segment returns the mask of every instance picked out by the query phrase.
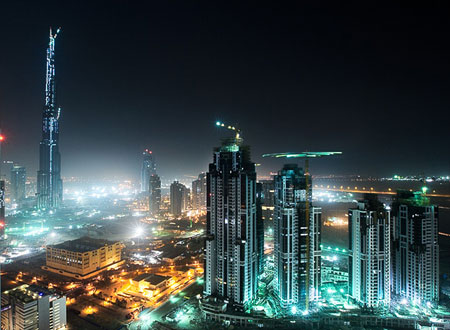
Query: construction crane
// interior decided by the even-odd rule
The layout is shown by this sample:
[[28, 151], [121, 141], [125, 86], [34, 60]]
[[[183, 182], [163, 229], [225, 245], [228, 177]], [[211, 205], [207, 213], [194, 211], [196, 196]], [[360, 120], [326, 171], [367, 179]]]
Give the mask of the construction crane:
[[226, 129], [231, 130], [235, 132], [235, 136], [236, 140], [237, 140], [241, 139], [240, 134], [241, 134], [241, 130], [238, 128], [237, 128], [234, 126], [227, 125], [222, 122], [218, 121], [216, 123], [217, 128], [218, 127], [222, 127]]
[[321, 158], [319, 157], [338, 155], [342, 154], [342, 152], [335, 151], [327, 152], [312, 152], [307, 151], [298, 153], [291, 152], [277, 153], [263, 154], [263, 157], [282, 158], [304, 158], [305, 160], [305, 175], [309, 176], [309, 158]]
[[308, 292], [306, 296], [306, 306], [310, 305], [309, 304], [309, 294], [310, 260], [311, 256], [310, 249], [310, 208], [309, 195], [311, 187], [310, 175], [309, 170], [309, 158], [318, 158], [328, 156], [339, 155], [343, 153], [335, 151], [327, 152], [312, 152], [307, 151], [298, 153], [291, 152], [277, 153], [263, 154], [263, 157], [282, 158], [304, 158], [305, 160], [304, 173], [305, 171], [306, 190], [305, 213], [306, 226], [308, 230], [308, 235], [306, 235], [306, 255], [307, 259], [306, 268], [306, 281], [308, 289]]

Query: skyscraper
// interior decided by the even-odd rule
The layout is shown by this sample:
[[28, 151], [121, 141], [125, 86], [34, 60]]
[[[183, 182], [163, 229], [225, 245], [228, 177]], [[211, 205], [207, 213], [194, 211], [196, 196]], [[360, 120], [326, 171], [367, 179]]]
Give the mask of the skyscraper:
[[31, 285], [24, 284], [11, 290], [5, 291], [2, 295], [2, 299], [1, 328], [6, 330], [27, 329], [42, 329], [55, 330], [64, 329], [67, 324], [66, 309], [66, 297], [57, 294], [46, 289]]
[[390, 212], [375, 197], [367, 195], [366, 200], [359, 202], [356, 208], [350, 209], [348, 214], [349, 238], [349, 248], [350, 252], [349, 261], [349, 294], [354, 300], [363, 306], [370, 307], [377, 307], [388, 306], [390, 303], [390, 279], [391, 275], [390, 252]]
[[286, 164], [274, 178], [274, 252], [275, 274], [275, 291], [283, 307], [289, 307], [293, 310], [307, 310], [310, 304], [319, 297], [320, 275], [320, 229], [321, 209], [311, 206], [312, 195], [311, 185], [307, 184], [310, 179], [297, 164]]
[[206, 177], [206, 173], [200, 173], [197, 179], [192, 182], [192, 206], [194, 210], [202, 210], [206, 209], [206, 193], [207, 187], [206, 183], [207, 181]]
[[438, 231], [438, 207], [430, 204], [429, 200], [419, 192], [399, 191], [392, 206], [393, 221], [392, 232], [393, 239], [392, 260], [393, 281], [392, 286], [394, 294], [403, 297], [416, 304], [439, 301], [439, 254]]
[[272, 221], [273, 221], [274, 207], [274, 181], [273, 179], [271, 180], [262, 180], [258, 181], [262, 184], [262, 196], [263, 200], [262, 209], [262, 217], [265, 223], [265, 225], [271, 225]]
[[310, 250], [310, 254], [309, 258], [310, 262], [308, 266], [309, 270], [309, 293], [308, 302], [313, 303], [317, 302], [320, 297], [321, 275], [322, 275], [321, 270], [321, 233], [322, 213], [322, 209], [319, 207], [310, 206], [310, 220], [309, 224], [310, 228], [309, 242]]
[[5, 230], [5, 181], [1, 180], [0, 181], [0, 238], [1, 240], [4, 236]]
[[257, 192], [256, 201], [256, 226], [257, 248], [257, 256], [258, 274], [262, 274], [264, 270], [264, 222], [262, 214], [262, 207], [264, 203], [264, 196], [262, 190], [263, 190], [262, 183], [258, 182], [256, 185], [256, 194]]
[[55, 67], [55, 41], [60, 29], [53, 34], [50, 28], [50, 39], [47, 54], [46, 87], [45, 92], [45, 104], [43, 112], [42, 133], [42, 139], [40, 143], [40, 159], [39, 168], [37, 176], [37, 207], [40, 209], [51, 209], [58, 208], [62, 202], [63, 194], [61, 174], [61, 159], [59, 149], [59, 127], [60, 109], [57, 105], [56, 98]]
[[191, 207], [191, 191], [189, 187], [184, 186], [183, 197], [182, 211], [184, 212], [190, 209]]
[[147, 192], [149, 191], [149, 187], [150, 177], [155, 174], [156, 174], [156, 163], [153, 156], [153, 152], [149, 149], [145, 149], [143, 153], [143, 161], [141, 171], [141, 192]]
[[156, 216], [158, 215], [160, 211], [161, 197], [161, 181], [158, 175], [157, 174], [153, 174], [150, 178], [149, 183], [149, 211], [151, 216]]
[[221, 147], [215, 149], [213, 161], [209, 166], [209, 170], [207, 174], [207, 223], [205, 248], [204, 296], [212, 296], [227, 301], [236, 306], [244, 306], [254, 297], [257, 287], [257, 268], [256, 179], [255, 164], [251, 161], [249, 148], [242, 145], [242, 141], [237, 134], [236, 138], [224, 140]]
[[170, 213], [175, 216], [179, 216], [186, 210], [186, 206], [188, 202], [186, 200], [189, 196], [187, 189], [184, 185], [177, 181], [175, 181], [171, 184], [170, 189]]
[[25, 197], [26, 173], [25, 167], [20, 166], [16, 164], [12, 166], [11, 171], [11, 196], [13, 201], [18, 202], [22, 201]]

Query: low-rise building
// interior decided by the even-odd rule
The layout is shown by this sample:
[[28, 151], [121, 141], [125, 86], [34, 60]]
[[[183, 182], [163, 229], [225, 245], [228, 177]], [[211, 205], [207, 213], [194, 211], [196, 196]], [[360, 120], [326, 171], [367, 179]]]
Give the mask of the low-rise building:
[[119, 265], [124, 262], [121, 259], [122, 244], [119, 242], [112, 242], [104, 240], [85, 237], [54, 245], [50, 245], [46, 247], [46, 265], [41, 268], [67, 276], [83, 279], [93, 276], [110, 267]]
[[16, 288], [3, 292], [1, 299], [2, 308], [1, 317], [1, 328], [6, 330], [29, 329], [61, 330], [66, 328], [67, 321], [66, 312], [66, 297], [46, 289], [33, 285], [27, 285], [25, 284]]
[[144, 273], [131, 280], [131, 282], [133, 289], [150, 297], [152, 297], [162, 292], [168, 287], [170, 283], [171, 277], [167, 276], [160, 276], [162, 275]]
[[165, 249], [162, 255], [162, 257], [163, 261], [169, 263], [169, 264], [173, 264], [176, 262], [185, 258], [184, 253], [186, 252], [186, 248], [180, 247], [172, 247], [169, 249]]

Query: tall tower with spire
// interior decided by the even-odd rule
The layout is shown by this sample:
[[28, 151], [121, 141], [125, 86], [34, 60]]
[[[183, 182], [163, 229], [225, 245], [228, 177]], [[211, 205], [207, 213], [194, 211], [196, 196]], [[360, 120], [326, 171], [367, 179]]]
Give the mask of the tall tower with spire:
[[214, 150], [213, 162], [209, 166], [209, 170], [207, 174], [207, 223], [205, 247], [204, 274], [204, 295], [230, 303], [238, 308], [243, 308], [256, 296], [258, 269], [258, 236], [256, 208], [256, 174], [255, 165], [251, 160], [249, 147], [243, 145], [240, 130], [217, 121], [216, 125], [236, 132], [235, 138], [224, 138], [222, 145]]
[[43, 110], [42, 127], [42, 139], [40, 143], [40, 157], [39, 170], [37, 174], [37, 207], [40, 209], [56, 209], [61, 205], [63, 190], [62, 191], [61, 167], [61, 159], [59, 149], [59, 127], [60, 109], [57, 105], [56, 101], [55, 72], [55, 41], [60, 29], [53, 33], [50, 27], [50, 32], [49, 45], [47, 51], [46, 83], [45, 96], [45, 105]]

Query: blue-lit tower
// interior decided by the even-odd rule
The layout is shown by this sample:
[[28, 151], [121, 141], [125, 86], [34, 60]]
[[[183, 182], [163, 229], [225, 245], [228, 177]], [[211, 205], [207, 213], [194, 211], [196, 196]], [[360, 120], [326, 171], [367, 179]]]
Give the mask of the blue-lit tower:
[[274, 231], [274, 260], [275, 268], [274, 289], [281, 306], [294, 314], [301, 310], [306, 314], [311, 306], [318, 302], [320, 296], [321, 274], [321, 208], [312, 206], [312, 189], [311, 176], [309, 172], [309, 159], [341, 154], [341, 152], [303, 152], [297, 153], [287, 152], [282, 153], [264, 154], [263, 157], [286, 158], [305, 158], [305, 164], [304, 171], [295, 164], [286, 164], [274, 178], [274, 211], [273, 215]]
[[153, 152], [149, 149], [145, 149], [143, 153], [143, 161], [141, 171], [141, 192], [149, 192], [150, 186], [150, 179], [152, 175], [156, 175], [156, 163], [153, 156]]
[[390, 211], [380, 202], [374, 196], [367, 194], [364, 200], [357, 203], [357, 207], [349, 209], [348, 214], [348, 223], [349, 245], [350, 252], [349, 259], [349, 296], [362, 306], [371, 308], [386, 307], [390, 305], [391, 299], [391, 264], [390, 260], [391, 248], [391, 233], [390, 235], [391, 224]]
[[391, 235], [393, 239], [392, 254], [392, 290], [394, 294], [415, 304], [438, 303], [440, 290], [439, 285], [439, 215], [438, 206], [431, 204], [429, 198], [425, 196], [426, 189], [423, 193], [419, 192], [399, 191], [392, 205], [392, 230]]
[[59, 207], [61, 203], [63, 194], [61, 174], [61, 159], [59, 149], [59, 127], [60, 109], [56, 103], [55, 68], [55, 41], [60, 29], [53, 33], [50, 27], [50, 32], [49, 45], [47, 51], [46, 90], [45, 88], [45, 104], [43, 112], [42, 127], [42, 139], [40, 143], [40, 157], [39, 170], [37, 176], [37, 207], [40, 209], [54, 209]]
[[312, 187], [308, 184], [309, 174], [304, 172], [297, 164], [286, 164], [274, 178], [275, 189], [274, 196], [274, 252], [275, 274], [275, 292], [279, 299], [281, 306], [285, 308], [290, 307], [290, 311], [307, 310], [310, 304], [318, 298], [320, 282], [320, 230], [321, 208], [310, 207], [312, 200]]
[[26, 195], [26, 171], [25, 167], [14, 164], [11, 168], [11, 180], [10, 178], [11, 186], [11, 199], [17, 203], [19, 203], [25, 199]]

